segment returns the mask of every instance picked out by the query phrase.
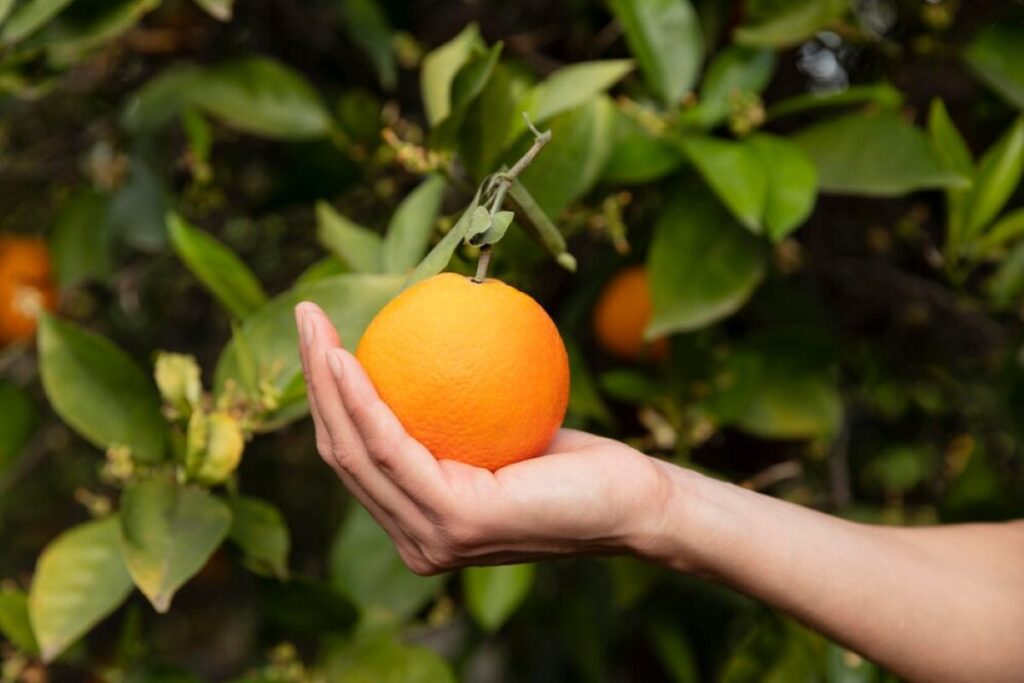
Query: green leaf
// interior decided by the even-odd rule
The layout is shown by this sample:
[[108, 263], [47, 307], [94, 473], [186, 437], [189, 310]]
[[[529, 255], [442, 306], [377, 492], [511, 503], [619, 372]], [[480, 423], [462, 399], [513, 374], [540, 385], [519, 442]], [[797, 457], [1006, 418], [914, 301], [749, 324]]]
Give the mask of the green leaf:
[[1014, 21], [993, 22], [989, 27], [979, 33], [965, 50], [964, 57], [967, 63], [982, 81], [994, 90], [1010, 104], [1019, 109], [1024, 109], [1024, 33]]
[[0, 0], [0, 27], [2, 27], [13, 9], [17, 0]]
[[394, 89], [397, 84], [397, 66], [392, 44], [393, 30], [387, 15], [378, 0], [344, 0], [344, 28], [349, 38], [359, 46], [372, 62], [377, 74], [378, 80], [382, 88], [389, 91]]
[[324, 201], [319, 201], [316, 206], [317, 222], [317, 237], [320, 243], [355, 272], [372, 273], [381, 272], [383, 241], [379, 234], [353, 222], [335, 210], [331, 205]]
[[300, 301], [312, 301], [320, 306], [336, 326], [346, 348], [355, 349], [365, 328], [376, 314], [401, 288], [402, 278], [396, 276], [351, 274], [332, 277], [295, 287], [274, 298], [242, 323], [237, 334], [226, 346], [218, 362], [214, 386], [221, 393], [229, 379], [245, 389], [256, 390], [246, 379], [243, 347], [248, 347], [251, 363], [271, 386], [283, 392], [301, 379], [301, 367], [297, 351], [298, 340], [293, 309]]
[[534, 582], [535, 566], [531, 564], [482, 567], [471, 567], [462, 571], [462, 580], [467, 609], [474, 619], [485, 631], [492, 632], [497, 630], [511, 617], [527, 598]]
[[520, 117], [518, 104], [529, 86], [527, 77], [507, 64], [495, 64], [490, 78], [481, 93], [473, 102], [467, 111], [460, 129], [459, 154], [470, 170], [473, 178], [479, 181], [496, 168], [509, 136], [509, 131]]
[[93, 279], [100, 279], [109, 275], [113, 268], [111, 237], [107, 224], [108, 198], [92, 190], [84, 190], [74, 194], [60, 210], [51, 232], [50, 245], [52, 258], [60, 287], [66, 290]]
[[282, 515], [274, 506], [257, 498], [242, 496], [235, 496], [228, 499], [232, 514], [232, 524], [229, 539], [243, 551], [246, 565], [254, 572], [283, 579], [288, 579], [288, 568], [287, 563], [290, 544], [290, 536], [288, 527]]
[[13, 383], [0, 379], [0, 413], [3, 417], [4, 428], [0, 432], [0, 475], [19, 455], [35, 431], [39, 421], [37, 410], [27, 395]]
[[170, 190], [156, 171], [154, 163], [142, 155], [137, 155], [131, 159], [131, 170], [127, 181], [112, 198], [108, 218], [110, 231], [133, 247], [146, 252], [161, 252], [167, 244], [166, 215], [170, 207]]
[[0, 633], [22, 652], [33, 655], [39, 655], [39, 648], [32, 630], [28, 608], [28, 596], [19, 589], [0, 589]]
[[985, 256], [1024, 235], [1024, 207], [1010, 212], [997, 221], [975, 242], [974, 251], [976, 256]]
[[[970, 151], [949, 115], [942, 100], [935, 98], [931, 104], [928, 122], [928, 128], [931, 141], [942, 163], [946, 169], [973, 180], [976, 174], [975, 164]], [[951, 188], [946, 190], [948, 236], [951, 244], [960, 239], [963, 233], [964, 201], [968, 190], [964, 188]]]
[[929, 478], [935, 475], [939, 461], [934, 448], [929, 445], [890, 445], [873, 457], [863, 472], [865, 479], [878, 484], [885, 493], [905, 493], [915, 488]]
[[813, 163], [797, 145], [782, 137], [759, 133], [750, 137], [747, 142], [760, 156], [768, 184], [764, 215], [764, 223], [769, 237], [776, 242], [780, 241], [803, 223], [813, 210], [817, 194], [817, 171]]
[[966, 186], [970, 180], [946, 169], [924, 133], [895, 114], [883, 112], [874, 114], [854, 113], [832, 119], [802, 130], [792, 138], [814, 162], [818, 169], [820, 186], [823, 191], [832, 193], [874, 196], [897, 196], [924, 189]]
[[447, 662], [435, 652], [425, 647], [405, 644], [389, 631], [385, 630], [357, 636], [354, 640], [339, 647], [332, 648], [327, 657], [325, 667], [327, 680], [349, 683], [455, 683], [456, 678]]
[[[551, 122], [552, 139], [519, 178], [542, 208], [550, 215], [556, 216], [574, 201], [586, 194], [597, 182], [610, 154], [615, 122], [615, 107], [606, 96], [600, 96], [583, 106], [555, 117]], [[518, 159], [533, 139], [524, 139], [509, 157]]]
[[125, 446], [131, 449], [133, 457], [139, 461], [154, 462], [161, 459], [165, 450], [166, 425], [160, 410], [160, 400], [155, 387], [147, 375], [121, 350], [104, 338], [46, 315], [41, 321], [39, 332], [39, 360], [43, 386], [54, 409], [68, 425], [97, 447]]
[[688, 0], [610, 0], [610, 7], [625, 32], [627, 41], [641, 68], [649, 85], [667, 106], [675, 106], [693, 86], [700, 68], [704, 47], [698, 18]]
[[701, 679], [698, 664], [697, 655], [692, 644], [680, 624], [675, 621], [662, 618], [653, 621], [647, 630], [651, 641], [661, 661], [676, 683], [698, 683]]
[[609, 396], [616, 400], [637, 405], [649, 405], [664, 394], [664, 390], [655, 379], [639, 371], [627, 369], [609, 370], [602, 374], [599, 379], [601, 387]]
[[743, 143], [708, 137], [686, 137], [681, 140], [681, 147], [701, 175], [729, 210], [754, 234], [762, 232], [762, 221], [768, 194], [768, 172], [762, 162], [759, 151]]
[[122, 116], [122, 125], [132, 134], [145, 134], [161, 129], [175, 119], [185, 105], [188, 92], [195, 89], [202, 76], [202, 69], [192, 65], [179, 65], [167, 69], [151, 79], [130, 98]]
[[4, 24], [0, 37], [3, 43], [14, 44], [29, 36], [41, 28], [71, 4], [72, 0], [24, 0]]
[[333, 256], [327, 256], [312, 264], [299, 274], [294, 283], [296, 285], [307, 284], [330, 277], [346, 274], [351, 272], [348, 266], [339, 259]]
[[443, 580], [441, 576], [421, 577], [411, 572], [402, 561], [389, 537], [362, 506], [354, 504], [333, 542], [330, 554], [330, 576], [332, 585], [363, 610], [383, 610], [400, 620], [411, 617], [437, 592]]
[[211, 236], [190, 225], [179, 215], [172, 213], [166, 218], [171, 242], [180, 259], [229, 312], [240, 319], [246, 318], [265, 303], [267, 298], [259, 281], [245, 263], [233, 252]]
[[124, 493], [121, 503], [121, 544], [124, 560], [132, 579], [158, 612], [166, 613], [177, 590], [201, 569], [228, 534], [232, 521], [230, 508], [204, 489], [180, 485], [165, 479], [149, 479], [132, 484]]
[[764, 277], [766, 256], [762, 244], [729, 215], [699, 183], [692, 183], [678, 192], [657, 220], [647, 262], [654, 312], [646, 333], [648, 340], [673, 333], [700, 329], [731, 315], [744, 305]]
[[69, 68], [91, 51], [114, 39], [138, 23], [140, 19], [160, 5], [161, 0], [79, 0], [74, 2], [39, 34], [40, 42], [44, 43], [49, 61], [52, 65]]
[[988, 292], [995, 305], [999, 308], [1008, 308], [1014, 305], [1019, 305], [1022, 293], [1024, 293], [1024, 243], [1020, 243], [1013, 248], [1002, 260], [998, 268], [988, 284]]
[[567, 251], [567, 244], [564, 237], [547, 214], [539, 205], [521, 181], [516, 179], [511, 186], [508, 193], [508, 202], [515, 207], [518, 223], [526, 232], [552, 255], [561, 266], [571, 272], [575, 272], [576, 266], [575, 258]]
[[[783, 0], [779, 1], [756, 3], [749, 15], [749, 22], [737, 28], [734, 35], [736, 42], [742, 45], [777, 48], [793, 46], [812, 36], [823, 28], [843, 17], [849, 9], [849, 0]], [[763, 7], [763, 11], [756, 10]]]
[[451, 101], [449, 115], [438, 124], [431, 135], [431, 147], [446, 147], [454, 144], [461, 130], [464, 120], [472, 105], [485, 89], [498, 62], [504, 44], [499, 42], [486, 51], [473, 55], [458, 71], [451, 85]]
[[789, 620], [769, 614], [761, 623], [751, 630], [730, 655], [723, 668], [719, 679], [720, 683], [783, 683], [791, 681], [817, 681], [825, 666], [825, 651], [826, 641], [820, 636]]
[[473, 231], [468, 235], [467, 240], [470, 245], [475, 246], [493, 245], [500, 241], [504, 236], [512, 222], [515, 216], [513, 212], [509, 211], [500, 211], [493, 216], [488, 216], [487, 226], [482, 231]]
[[567, 420], [574, 416], [581, 419], [591, 419], [606, 425], [611, 421], [611, 415], [601, 397], [582, 351], [571, 337], [564, 335], [571, 376], [568, 415]]
[[[634, 69], [633, 60], [604, 60], [578, 63], [560, 68], [530, 90], [516, 108], [517, 112], [526, 112], [533, 124], [539, 126], [557, 115], [584, 105], [617, 83]], [[512, 142], [527, 129], [525, 121], [521, 116], [517, 115], [512, 118], [510, 129], [507, 134], [507, 141]]]
[[406, 273], [418, 264], [424, 255], [435, 227], [445, 187], [444, 178], [438, 175], [431, 175], [400, 203], [392, 217], [382, 243], [382, 264], [384, 273]]
[[1019, 184], [1024, 167], [1024, 116], [1017, 119], [1011, 127], [980, 159], [974, 185], [964, 198], [963, 202], [962, 237], [968, 240], [976, 236], [997, 216]]
[[472, 22], [451, 40], [427, 54], [423, 59], [420, 77], [421, 92], [429, 125], [433, 127], [448, 117], [451, 110], [452, 85], [457, 73], [470, 58], [474, 50], [482, 48], [483, 44], [477, 25]]
[[886, 110], [897, 110], [903, 105], [903, 92], [887, 83], [853, 85], [842, 90], [804, 93], [785, 99], [770, 106], [766, 112], [767, 119], [770, 120], [789, 115], [822, 109], [867, 104]]
[[132, 582], [120, 553], [119, 519], [115, 516], [83, 524], [61, 534], [43, 551], [37, 564], [29, 595], [29, 612], [31, 624], [44, 661], [51, 661], [113, 611], [127, 598], [132, 589]]
[[473, 198], [457, 222], [449, 231], [430, 251], [416, 267], [405, 282], [403, 288], [407, 288], [427, 278], [442, 272], [448, 265], [452, 256], [465, 239], [473, 216], [479, 206], [479, 202], [482, 191], [482, 186], [477, 189]]
[[662, 178], [677, 169], [684, 159], [682, 152], [674, 145], [650, 131], [634, 117], [617, 108], [613, 146], [602, 174], [604, 180], [614, 183], [641, 184]]
[[755, 49], [734, 45], [726, 48], [712, 61], [707, 70], [696, 106], [682, 112], [681, 121], [710, 130], [728, 117], [733, 99], [741, 93], [760, 93], [768, 84], [775, 70], [775, 53], [770, 50]]
[[220, 21], [226, 22], [231, 20], [233, 11], [234, 0], [196, 0], [196, 3], [211, 16]]

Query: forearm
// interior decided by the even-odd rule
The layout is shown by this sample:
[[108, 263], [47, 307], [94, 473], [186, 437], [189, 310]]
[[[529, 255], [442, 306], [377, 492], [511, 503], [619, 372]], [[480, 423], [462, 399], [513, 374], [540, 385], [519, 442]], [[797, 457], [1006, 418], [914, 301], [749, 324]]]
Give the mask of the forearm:
[[852, 523], [668, 466], [673, 492], [661, 517], [664, 521], [656, 537], [647, 544], [644, 554], [670, 567], [719, 581], [778, 607], [847, 646], [913, 680], [1020, 680], [1024, 672], [1024, 532], [1020, 524], [914, 529], [900, 529]]

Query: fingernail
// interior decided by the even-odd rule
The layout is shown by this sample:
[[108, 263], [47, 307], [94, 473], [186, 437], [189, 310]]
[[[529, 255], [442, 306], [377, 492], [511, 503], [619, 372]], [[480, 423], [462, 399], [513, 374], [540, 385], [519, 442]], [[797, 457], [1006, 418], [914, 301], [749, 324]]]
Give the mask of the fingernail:
[[342, 363], [339, 350], [333, 349], [328, 351], [327, 356], [328, 364], [336, 381], [341, 382], [343, 373]]
[[316, 329], [312, 317], [308, 312], [303, 312], [303, 318], [302, 329], [303, 341], [308, 345], [312, 343], [315, 338], [315, 333]]

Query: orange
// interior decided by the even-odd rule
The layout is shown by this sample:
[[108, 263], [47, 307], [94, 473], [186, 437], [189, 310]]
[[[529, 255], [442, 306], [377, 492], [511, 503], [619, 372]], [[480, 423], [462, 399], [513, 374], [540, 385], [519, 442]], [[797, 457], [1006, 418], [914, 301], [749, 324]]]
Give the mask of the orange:
[[51, 310], [56, 306], [57, 292], [53, 283], [49, 251], [44, 241], [37, 238], [9, 236], [0, 236], [0, 346], [33, 335], [36, 329], [38, 317], [45, 310]]
[[493, 278], [478, 284], [461, 275], [445, 273], [424, 280], [398, 295], [378, 313], [361, 338], [356, 354], [382, 398], [410, 434], [428, 448], [435, 457], [459, 461], [492, 470], [542, 454], [562, 423], [568, 403], [569, 375], [567, 353], [556, 326], [535, 299]]
[[663, 338], [648, 343], [643, 336], [652, 316], [653, 309], [647, 273], [643, 266], [634, 266], [625, 269], [613, 276], [601, 293], [595, 306], [593, 322], [595, 334], [600, 345], [607, 352], [628, 360], [639, 360], [645, 358], [662, 358], [667, 352], [667, 341]]

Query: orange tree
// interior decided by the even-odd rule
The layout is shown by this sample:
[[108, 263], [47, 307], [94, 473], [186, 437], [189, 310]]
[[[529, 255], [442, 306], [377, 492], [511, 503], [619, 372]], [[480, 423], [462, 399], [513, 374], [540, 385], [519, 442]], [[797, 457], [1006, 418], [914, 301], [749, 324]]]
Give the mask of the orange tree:
[[[885, 671], [735, 593], [618, 557], [470, 570], [426, 579], [407, 572], [383, 533], [317, 461], [308, 421], [290, 308], [304, 298], [321, 304], [352, 349], [374, 314], [412, 280], [447, 269], [471, 275], [482, 253], [494, 275], [534, 295], [549, 309], [567, 342], [571, 371], [568, 423], [613, 436], [651, 453], [790, 500], [858, 519], [907, 524], [1022, 515], [1020, 305], [1024, 284], [1024, 219], [1018, 190], [1024, 159], [1024, 32], [1017, 4], [944, 0], [613, 0], [609, 2], [441, 3], [357, 0], [237, 2], [230, 0], [0, 0], [0, 230], [47, 239], [53, 265], [3, 261], [0, 328], [17, 328], [0, 356], [0, 679], [148, 681], [503, 680], [885, 680]], [[641, 263], [649, 283], [599, 324], [639, 347], [642, 336], [660, 349], [631, 360], [594, 339], [594, 305], [616, 273]], [[548, 143], [520, 174], [509, 171], [539, 137]]]

